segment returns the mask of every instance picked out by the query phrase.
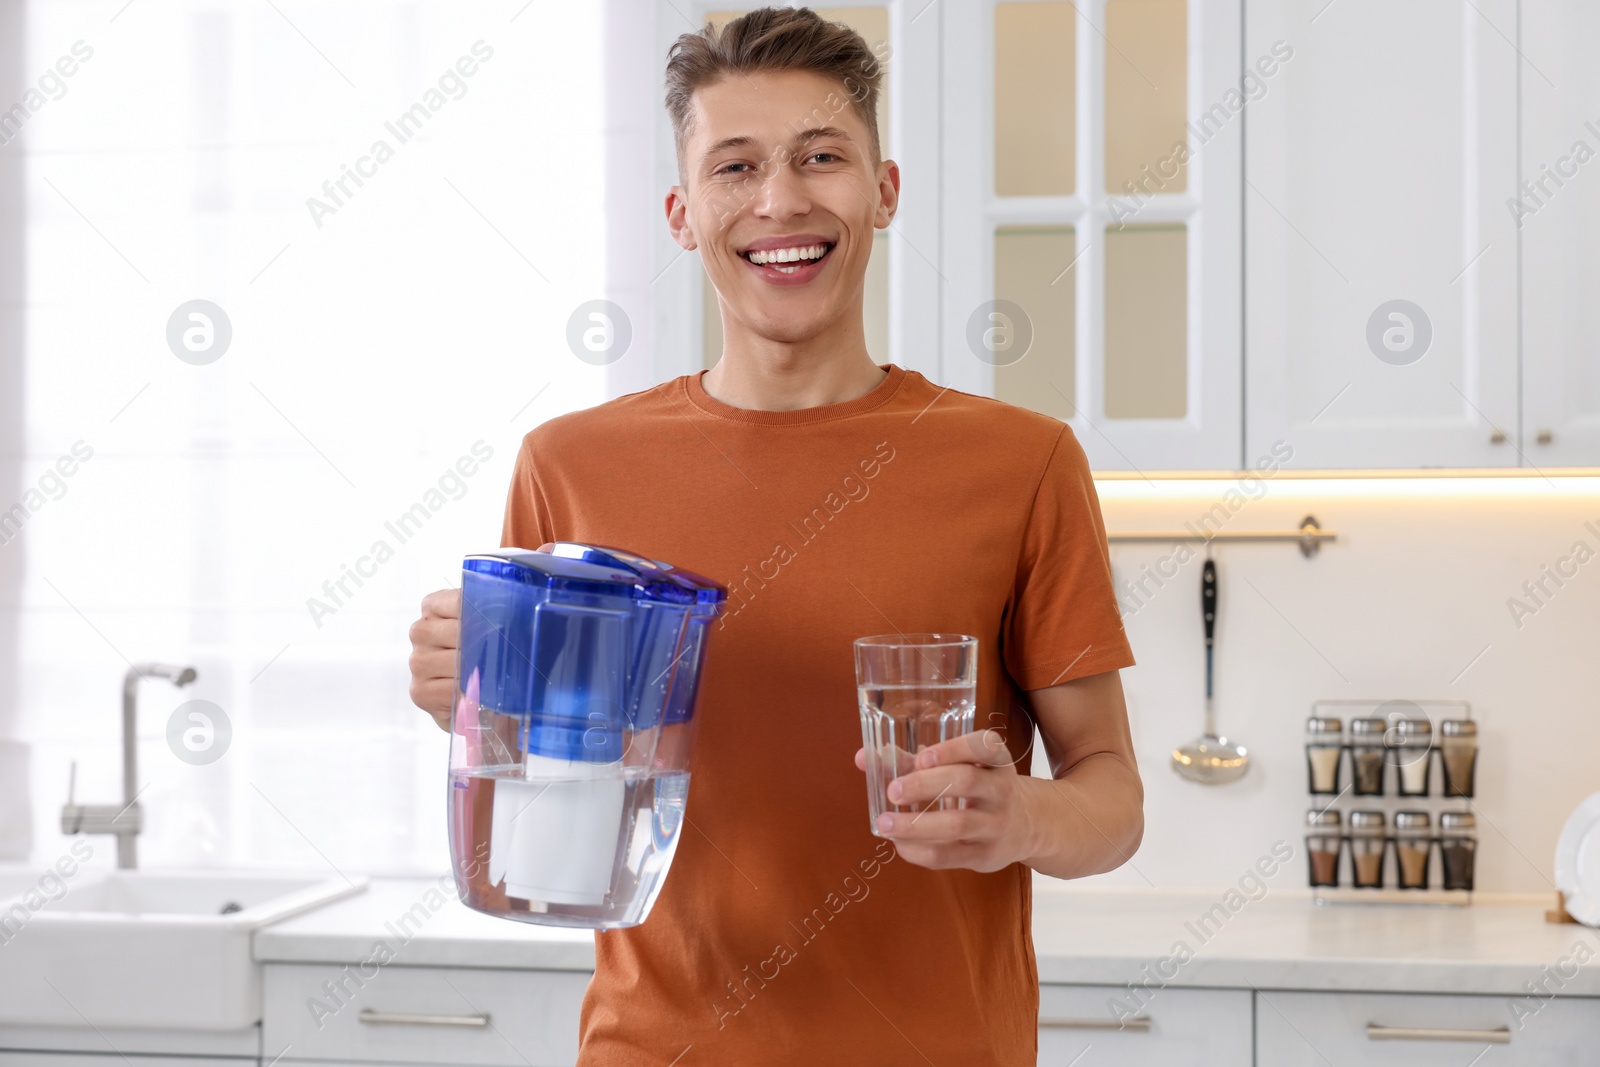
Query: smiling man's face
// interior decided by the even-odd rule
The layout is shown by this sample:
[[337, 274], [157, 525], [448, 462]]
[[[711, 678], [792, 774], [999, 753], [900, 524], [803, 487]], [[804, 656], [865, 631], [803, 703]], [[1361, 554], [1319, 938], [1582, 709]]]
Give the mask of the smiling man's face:
[[809, 70], [733, 74], [694, 91], [690, 132], [683, 151], [683, 186], [674, 186], [665, 203], [674, 239], [684, 248], [697, 250], [720, 299], [728, 331], [742, 326], [762, 338], [793, 344], [824, 333], [851, 314], [859, 324], [864, 277], [875, 229], [887, 227], [897, 205], [899, 173], [892, 160], [874, 166], [869, 130], [850, 105], [842, 84]]

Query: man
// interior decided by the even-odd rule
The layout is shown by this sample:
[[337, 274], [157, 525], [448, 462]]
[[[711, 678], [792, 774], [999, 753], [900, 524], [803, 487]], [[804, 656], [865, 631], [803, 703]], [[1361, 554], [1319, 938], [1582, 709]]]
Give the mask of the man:
[[[895, 217], [899, 167], [880, 158], [875, 113], [881, 68], [859, 35], [803, 9], [765, 9], [679, 39], [669, 56], [667, 105], [676, 129], [680, 177], [664, 204], [674, 240], [699, 254], [719, 297], [725, 346], [716, 367], [541, 424], [524, 438], [509, 497], [502, 543], [529, 548], [564, 539], [621, 547], [719, 579], [731, 588], [727, 613], [712, 632], [697, 711], [700, 718], [686, 826], [665, 888], [646, 924], [596, 935], [596, 972], [582, 1008], [580, 1065], [647, 1064], [1034, 1064], [1039, 991], [1030, 931], [1031, 870], [1066, 879], [1115, 868], [1133, 853], [1142, 835], [1142, 797], [1117, 669], [1133, 664], [1116, 605], [1097, 498], [1082, 451], [1067, 426], [1046, 416], [933, 385], [918, 373], [872, 363], [863, 338], [863, 283], [874, 232]], [[851, 647], [853, 637], [892, 632], [958, 632], [979, 636], [978, 733], [924, 751], [890, 796], [922, 813], [886, 815], [877, 838], [869, 831]], [[453, 698], [458, 594], [431, 593], [412, 632], [413, 699], [447, 728]], [[1055, 778], [1026, 775], [1036, 723]]]

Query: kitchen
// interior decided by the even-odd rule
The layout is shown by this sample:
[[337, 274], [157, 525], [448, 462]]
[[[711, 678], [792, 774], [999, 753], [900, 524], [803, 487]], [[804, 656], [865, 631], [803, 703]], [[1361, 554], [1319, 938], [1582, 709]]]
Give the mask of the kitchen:
[[[1600, 602], [1600, 370], [1591, 337], [1600, 87], [1588, 61], [1600, 24], [1580, 2], [1333, 0], [886, 0], [818, 11], [855, 28], [886, 63], [879, 127], [905, 178], [895, 223], [874, 233], [864, 292], [865, 341], [876, 361], [1066, 421], [1093, 468], [1119, 612], [1138, 665], [1120, 671], [1145, 799], [1142, 843], [1116, 870], [1070, 881], [1032, 875], [1040, 1064], [1580, 1063], [1600, 1035], [1599, 918], [1600, 818], [1594, 641]], [[661, 67], [675, 37], [739, 12], [690, 0], [533, 4], [9, 0], [0, 6], [0, 588], [0, 1064], [103, 1067], [115, 1057], [247, 1063], [572, 1064], [594, 935], [485, 916], [457, 902], [444, 794], [452, 744], [408, 696], [407, 633], [423, 594], [461, 582], [463, 556], [496, 547], [522, 435], [553, 419], [715, 365], [724, 346], [716, 289], [663, 226], [660, 198], [676, 179]], [[829, 467], [818, 483], [849, 503], [778, 555], [747, 556], [766, 588], [716, 573], [754, 619], [823, 551], [886, 503], [915, 459], [900, 442], [862, 496]], [[753, 1030], [795, 977], [768, 949], [732, 968], [722, 1021]], [[901, 861], [864, 833], [858, 850], [884, 873], [821, 872], [844, 924], [870, 907]], [[1237, 780], [1208, 785], [1177, 773], [1173, 754], [1212, 734], [1246, 750]], [[1446, 843], [1472, 842], [1471, 888], [1446, 888]], [[385, 122], [427, 111], [372, 173]], [[1476, 758], [1463, 796], [1445, 748], [1469, 738]], [[833, 933], [829, 920], [787, 940], [800, 962]], [[1377, 766], [1381, 793], [1357, 787], [1361, 766]], [[909, 1043], [905, 1062], [955, 1062]]]

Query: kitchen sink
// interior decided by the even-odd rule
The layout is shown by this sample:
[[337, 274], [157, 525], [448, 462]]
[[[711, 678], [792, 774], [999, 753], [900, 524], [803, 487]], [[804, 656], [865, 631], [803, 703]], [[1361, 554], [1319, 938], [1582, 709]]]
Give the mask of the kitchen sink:
[[5, 871], [0, 881], [0, 1024], [236, 1030], [260, 1021], [260, 969], [251, 956], [251, 936], [259, 928], [365, 890], [365, 879], [258, 872], [81, 871], [64, 880], [33, 872]]

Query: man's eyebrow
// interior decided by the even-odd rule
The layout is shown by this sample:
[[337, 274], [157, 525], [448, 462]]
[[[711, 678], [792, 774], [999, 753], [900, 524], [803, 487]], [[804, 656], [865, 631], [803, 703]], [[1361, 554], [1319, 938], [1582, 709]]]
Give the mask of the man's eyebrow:
[[[819, 126], [800, 131], [793, 140], [799, 144], [805, 144], [818, 139], [833, 138], [854, 142], [849, 134], [842, 129], [834, 126]], [[747, 148], [755, 144], [754, 138], [747, 135], [737, 135], [722, 139], [710, 146], [704, 153], [704, 157], [708, 158], [727, 150]]]

